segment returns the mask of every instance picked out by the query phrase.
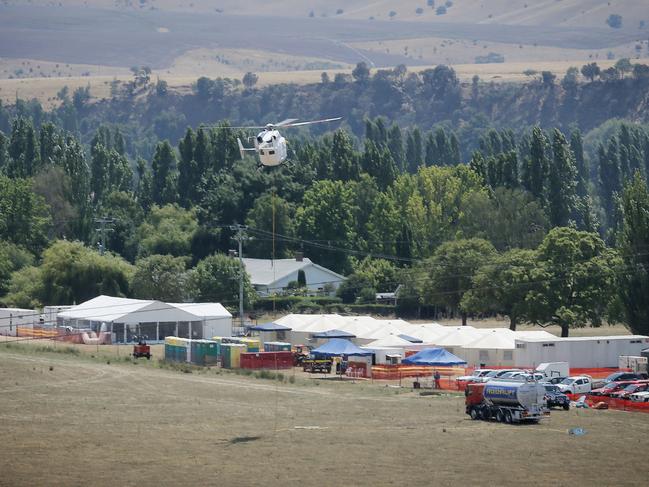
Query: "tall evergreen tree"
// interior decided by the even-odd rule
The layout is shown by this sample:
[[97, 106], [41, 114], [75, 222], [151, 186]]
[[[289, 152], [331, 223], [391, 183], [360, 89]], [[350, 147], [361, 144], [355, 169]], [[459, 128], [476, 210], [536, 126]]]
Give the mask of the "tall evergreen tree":
[[577, 171], [575, 165], [573, 156], [568, 143], [564, 135], [556, 128], [553, 133], [553, 162], [550, 168], [548, 178], [548, 191], [547, 195], [549, 219], [553, 226], [567, 226], [576, 204], [576, 183]]
[[425, 147], [425, 162], [426, 166], [431, 166], [436, 164], [440, 166], [439, 153], [437, 147], [435, 136], [429, 132], [426, 138]]
[[4, 135], [2, 131], [0, 131], [0, 173], [5, 173], [9, 163], [9, 156], [7, 150], [8, 142], [8, 138]]
[[588, 195], [588, 191], [587, 182], [589, 177], [588, 170], [584, 155], [582, 134], [578, 129], [574, 129], [571, 133], [570, 144], [570, 148], [574, 156], [577, 173], [577, 182], [576, 186], [577, 194], [582, 198]]
[[499, 163], [501, 167], [501, 181], [499, 184], [510, 189], [514, 189], [519, 186], [518, 173], [518, 161], [516, 151], [511, 151], [507, 153], [503, 153], [498, 156]]
[[176, 172], [176, 158], [174, 150], [167, 140], [157, 144], [151, 166], [152, 168], [152, 199], [156, 204], [161, 205], [177, 201]]
[[90, 188], [93, 194], [93, 202], [99, 202], [102, 198], [108, 184], [109, 154], [109, 150], [100, 142], [98, 142], [91, 146], [91, 169]]
[[613, 218], [615, 195], [619, 193], [621, 188], [621, 179], [619, 163], [617, 141], [615, 137], [610, 137], [607, 150], [601, 144], [598, 150], [599, 160], [599, 178], [600, 196], [602, 204], [607, 220], [607, 225], [610, 229]]
[[388, 132], [388, 147], [392, 157], [400, 172], [405, 172], [404, 163], [405, 159], [403, 137], [400, 127], [395, 123], [393, 123]]
[[421, 133], [418, 127], [415, 127], [412, 132], [413, 134], [414, 149], [414, 153], [416, 160], [416, 166], [419, 167], [424, 165], [423, 154], [423, 142]]
[[351, 139], [346, 131], [342, 130], [337, 130], [334, 134], [331, 150], [331, 154], [333, 174], [334, 179], [345, 181], [358, 179], [359, 175], [359, 168]]
[[649, 216], [649, 193], [646, 182], [638, 170], [632, 181], [626, 186], [622, 196], [623, 216], [622, 234], [620, 239], [621, 255], [624, 262], [624, 271], [618, 274], [619, 284], [618, 288], [627, 323], [632, 333], [645, 335], [649, 333], [649, 270]]
[[535, 198], [544, 203], [544, 190], [546, 183], [548, 169], [547, 148], [548, 143], [546, 136], [539, 126], [533, 128], [532, 133], [532, 137], [530, 147], [530, 157], [528, 161], [528, 185], [527, 189], [532, 193]]

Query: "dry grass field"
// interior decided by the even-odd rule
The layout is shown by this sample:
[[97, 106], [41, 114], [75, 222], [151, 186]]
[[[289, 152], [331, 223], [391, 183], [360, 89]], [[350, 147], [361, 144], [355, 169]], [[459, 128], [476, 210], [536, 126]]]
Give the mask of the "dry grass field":
[[[136, 363], [63, 354], [40, 352], [1, 345], [0, 350], [0, 485], [289, 485], [488, 485], [566, 485], [576, 483], [607, 485], [645, 485], [649, 469], [638, 446], [645, 445], [649, 429], [649, 415], [611, 411], [580, 410], [556, 411], [539, 425], [510, 426], [471, 421], [464, 413], [461, 395], [421, 396], [413, 391], [364, 382], [351, 383], [298, 378], [294, 383], [240, 376], [215, 370], [189, 373], [157, 368], [155, 361]], [[573, 427], [585, 428], [586, 436], [574, 437], [566, 432]]]
[[[115, 74], [117, 75], [53, 77], [42, 78], [0, 79], [0, 102], [7, 104], [13, 104], [17, 98], [28, 99], [37, 98], [46, 109], [59, 105], [61, 101], [56, 98], [57, 93], [66, 85], [72, 93], [76, 88], [90, 86], [91, 99], [98, 100], [110, 97], [110, 85], [113, 80], [128, 82], [133, 78], [130, 74]], [[519, 82], [530, 81], [523, 73], [529, 69], [533, 69], [539, 72], [546, 70], [554, 73], [560, 78], [570, 66], [581, 66], [589, 60], [581, 61], [519, 62], [492, 64], [453, 64], [459, 78], [464, 82], [470, 82], [474, 75], [479, 75], [482, 81], [497, 82]], [[153, 70], [152, 80], [162, 79], [168, 82], [170, 89], [185, 93], [191, 92], [192, 86], [200, 76], [206, 76], [211, 78], [228, 77], [241, 79], [245, 73], [233, 68], [207, 67], [202, 70], [195, 69], [189, 74], [183, 74], [181, 70]], [[273, 84], [284, 83], [307, 84], [320, 82], [322, 72], [327, 72], [331, 78], [337, 73], [351, 74], [352, 67], [344, 69], [327, 69], [284, 71], [257, 71], [259, 79], [257, 86], [261, 87]], [[597, 61], [604, 70], [616, 61]], [[413, 66], [410, 71], [420, 71], [434, 66]], [[185, 61], [179, 62], [179, 66], [189, 64]]]

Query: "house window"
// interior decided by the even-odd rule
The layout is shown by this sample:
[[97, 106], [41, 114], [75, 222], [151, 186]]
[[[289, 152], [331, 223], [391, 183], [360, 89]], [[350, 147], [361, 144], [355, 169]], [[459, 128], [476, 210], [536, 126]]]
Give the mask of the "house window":
[[517, 343], [516, 346], [517, 349], [524, 349], [526, 348], [526, 344], [524, 343]]
[[503, 356], [504, 360], [513, 360], [513, 351], [509, 350], [505, 350]]
[[555, 347], [555, 344], [553, 343], [545, 343], [544, 342], [543, 347]]
[[486, 350], [480, 350], [479, 353], [479, 361], [482, 363], [487, 363], [489, 360], [489, 352]]

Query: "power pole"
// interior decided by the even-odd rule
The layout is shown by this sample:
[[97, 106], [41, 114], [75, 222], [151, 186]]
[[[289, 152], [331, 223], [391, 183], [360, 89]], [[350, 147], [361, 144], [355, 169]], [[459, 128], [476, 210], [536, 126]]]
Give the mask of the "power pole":
[[100, 254], [104, 255], [106, 244], [105, 239], [107, 231], [112, 231], [112, 228], [107, 228], [107, 225], [111, 225], [116, 221], [113, 219], [105, 216], [95, 220], [95, 222], [101, 226], [95, 230], [100, 233], [100, 242], [99, 246]]
[[238, 253], [240, 265], [239, 280], [239, 307], [240, 325], [242, 329], [244, 326], [244, 275], [245, 270], [243, 262], [243, 241], [250, 239], [245, 232], [247, 227], [237, 223], [230, 226], [230, 230], [237, 232], [233, 238], [234, 240], [238, 242]]

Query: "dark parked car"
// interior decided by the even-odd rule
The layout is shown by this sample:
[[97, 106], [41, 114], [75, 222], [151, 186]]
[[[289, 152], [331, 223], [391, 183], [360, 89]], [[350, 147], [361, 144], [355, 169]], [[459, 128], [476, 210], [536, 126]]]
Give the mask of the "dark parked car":
[[546, 403], [549, 408], [556, 406], [561, 406], [565, 410], [569, 410], [570, 406], [570, 401], [567, 395], [563, 394], [556, 385], [550, 384], [544, 384], [545, 390], [546, 390], [545, 397]]

